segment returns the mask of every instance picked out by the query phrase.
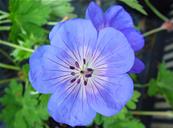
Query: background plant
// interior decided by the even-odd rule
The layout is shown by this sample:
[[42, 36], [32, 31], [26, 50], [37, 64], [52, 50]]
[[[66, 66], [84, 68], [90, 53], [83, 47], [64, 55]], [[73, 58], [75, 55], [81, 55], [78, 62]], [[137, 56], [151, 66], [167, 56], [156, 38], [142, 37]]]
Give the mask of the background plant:
[[[6, 126], [10, 128], [34, 128], [32, 127], [41, 128], [45, 128], [51, 127], [48, 125], [49, 116], [47, 112], [47, 104], [49, 95], [41, 95], [34, 91], [31, 86], [28, 80], [28, 58], [32, 53], [39, 45], [49, 43], [48, 39], [48, 35], [51, 27], [62, 20], [70, 18], [76, 17], [75, 11], [72, 5], [70, 0], [9, 0], [8, 12], [0, 10], [0, 31], [7, 32], [8, 37], [4, 40], [0, 39], [0, 44], [8, 46], [12, 48], [8, 54], [5, 50], [0, 50], [1, 54], [11, 61], [13, 61], [9, 64], [5, 64], [0, 61], [0, 67], [15, 72], [14, 78], [2, 79], [0, 80], [0, 84], [6, 86], [5, 88], [4, 95], [0, 99], [0, 103], [3, 108], [0, 113], [0, 120], [5, 122]], [[153, 115], [156, 113], [150, 112], [136, 111], [136, 105], [141, 95], [140, 92], [135, 89], [134, 94], [132, 98], [127, 104], [120, 113], [112, 117], [104, 117], [100, 115], [97, 115], [93, 123], [90, 127], [97, 127], [101, 126], [104, 128], [144, 128], [145, 126], [133, 115]], [[173, 73], [169, 71], [165, 68], [164, 64], [160, 64], [159, 71], [157, 78], [152, 80], [146, 85], [140, 85], [134, 74], [133, 77], [136, 82], [137, 87], [148, 87], [148, 96], [155, 96], [159, 94], [165, 97], [166, 101], [173, 107], [173, 78], [172, 80]], [[140, 13], [144, 15], [147, 15], [146, 11], [143, 8], [138, 2], [137, 0], [116, 0], [126, 4]], [[148, 0], [144, 0], [157, 16], [164, 21], [169, 20], [160, 13], [152, 6]], [[164, 29], [160, 27], [143, 34], [147, 36], [160, 31]], [[172, 112], [163, 113], [168, 116], [173, 116]], [[114, 2], [110, 1], [108, 3], [112, 4]], [[65, 127], [65, 126], [59, 125]]]

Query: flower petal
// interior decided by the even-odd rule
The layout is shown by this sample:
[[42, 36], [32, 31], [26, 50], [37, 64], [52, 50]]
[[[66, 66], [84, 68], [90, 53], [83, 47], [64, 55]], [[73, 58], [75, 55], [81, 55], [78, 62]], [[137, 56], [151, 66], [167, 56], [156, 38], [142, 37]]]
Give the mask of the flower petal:
[[126, 37], [128, 41], [131, 45], [131, 47], [135, 50], [133, 51], [138, 51], [143, 48], [144, 44], [144, 39], [142, 35], [143, 34], [138, 33], [140, 32], [138, 31], [133, 28], [127, 28], [129, 29], [124, 29], [120, 30]]
[[130, 100], [133, 94], [134, 89], [134, 85], [132, 79], [126, 74], [120, 76], [118, 76], [120, 77], [116, 79], [118, 80], [114, 80], [115, 85], [119, 85], [119, 86], [115, 91], [115, 92], [114, 96], [121, 105], [122, 106], [124, 107], [126, 103]]
[[124, 7], [118, 6], [113, 6], [109, 8], [105, 13], [105, 20], [106, 20], [105, 22], [106, 26], [110, 26], [115, 28], [118, 29], [122, 29], [132, 27], [134, 27], [133, 22], [131, 16], [122, 8]]
[[90, 20], [78, 19], [72, 19], [74, 20], [70, 20], [63, 23], [57, 33], [56, 36], [53, 37], [51, 41], [51, 45], [65, 49], [65, 51], [69, 52], [75, 56], [76, 56], [76, 60], [77, 60], [81, 59], [80, 48], [85, 48], [83, 47], [90, 46], [92, 49], [92, 45], [96, 45], [95, 44], [97, 37], [97, 32], [93, 25], [92, 24]]
[[129, 71], [133, 65], [134, 61], [134, 52], [130, 45], [129, 44], [126, 38], [121, 32], [109, 27], [100, 30], [97, 43], [94, 49], [95, 49], [95, 53], [99, 53], [98, 54], [94, 54], [93, 64], [92, 64], [95, 69], [99, 72], [105, 72], [105, 75], [113, 75], [125, 73]]
[[45, 53], [49, 48], [49, 46], [47, 45], [43, 46], [42, 46], [38, 48], [37, 49], [32, 55], [29, 60], [30, 69], [29, 74], [29, 79], [34, 89], [35, 88], [38, 92], [45, 93], [49, 93], [50, 91], [49, 85], [43, 85], [39, 83], [41, 82], [38, 82], [40, 78], [44, 73], [43, 60], [43, 56]]
[[64, 22], [58, 22], [52, 29], [49, 34], [49, 40], [52, 40], [53, 37], [56, 36], [57, 32], [58, 31], [60, 27]]
[[89, 81], [89, 83], [87, 89], [87, 94], [90, 105], [95, 111], [103, 115], [107, 116], [111, 116], [114, 114], [115, 114], [120, 111], [131, 97], [133, 93], [133, 83], [131, 79], [127, 74], [123, 74], [123, 75], [111, 77], [103, 76], [96, 76], [93, 80]]
[[38, 92], [43, 93], [53, 93], [56, 89], [57, 86], [62, 84], [66, 81], [70, 81], [71, 77], [72, 77], [70, 73], [71, 73], [69, 66], [72, 62], [73, 61], [69, 54], [62, 49], [60, 48], [49, 46], [42, 46], [35, 51], [30, 58], [29, 62], [30, 64], [30, 71], [29, 73], [30, 81], [32, 85]]
[[104, 27], [104, 18], [102, 9], [95, 3], [93, 2], [91, 2], [88, 7], [86, 13], [86, 19], [90, 19], [96, 28], [98, 30], [99, 30]]
[[145, 66], [144, 64], [140, 59], [136, 58], [135, 57], [135, 61], [133, 66], [129, 72], [132, 73], [140, 73], [144, 70]]
[[71, 84], [63, 86], [58, 86], [57, 90], [51, 97], [48, 104], [48, 110], [53, 119], [61, 123], [70, 124], [68, 125], [75, 126], [79, 126], [88, 125], [92, 123], [92, 121], [96, 114], [97, 113], [93, 111], [92, 108], [89, 107], [85, 91], [85, 87], [79, 84], [77, 86], [76, 84], [70, 85]]

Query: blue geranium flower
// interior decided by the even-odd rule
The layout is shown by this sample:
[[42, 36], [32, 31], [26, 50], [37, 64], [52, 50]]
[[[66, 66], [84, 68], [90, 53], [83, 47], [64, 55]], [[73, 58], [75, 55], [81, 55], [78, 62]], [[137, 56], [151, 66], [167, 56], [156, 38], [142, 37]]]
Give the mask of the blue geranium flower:
[[72, 19], [59, 24], [54, 27], [50, 34], [51, 45], [45, 45], [38, 48], [31, 56], [29, 62], [30, 65], [29, 78], [32, 85], [39, 93], [51, 93], [52, 95], [48, 104], [48, 111], [53, 118], [58, 122], [68, 124], [72, 126], [78, 126], [90, 124], [97, 113], [107, 116], [111, 116], [120, 111], [131, 97], [133, 93], [133, 83], [131, 79], [127, 74], [133, 65], [135, 59], [133, 50], [129, 44], [125, 36], [119, 31], [110, 27], [107, 27], [97, 31], [90, 20], [82, 19]]
[[[99, 6], [93, 2], [91, 2], [86, 12], [86, 18], [91, 20], [95, 27], [98, 31], [106, 27], [112, 27], [117, 30], [124, 34], [134, 51], [138, 51], [143, 48], [144, 44], [144, 40], [142, 35], [134, 28], [134, 25], [131, 17], [122, 7], [118, 5], [110, 7], [104, 14], [103, 12]], [[135, 58], [135, 62], [133, 66], [130, 71], [132, 73], [140, 73], [144, 68], [145, 67], [142, 61], [137, 58]]]

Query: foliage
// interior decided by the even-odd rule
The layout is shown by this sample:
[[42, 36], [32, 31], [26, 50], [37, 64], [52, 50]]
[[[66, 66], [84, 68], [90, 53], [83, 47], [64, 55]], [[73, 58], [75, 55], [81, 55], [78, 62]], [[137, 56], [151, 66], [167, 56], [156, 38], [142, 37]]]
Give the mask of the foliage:
[[105, 117], [98, 114], [95, 119], [95, 124], [99, 125], [103, 125], [103, 128], [144, 128], [144, 126], [138, 119], [134, 118], [132, 114], [128, 109], [132, 110], [136, 109], [136, 103], [137, 103], [140, 96], [140, 93], [138, 91], [134, 91], [134, 94], [130, 101], [126, 104], [128, 105], [122, 109], [121, 112], [116, 115], [115, 115], [111, 117]]
[[[19, 33], [23, 34], [24, 33], [31, 34], [31, 33], [35, 35], [36, 37], [41, 38], [44, 36], [45, 32], [46, 31], [42, 28], [40, 26], [46, 23], [49, 16], [50, 11], [51, 11], [49, 6], [42, 5], [40, 0], [35, 0], [34, 2], [31, 0], [10, 0], [9, 3], [10, 18], [11, 18], [13, 24], [12, 25], [10, 35], [10, 40], [15, 41], [19, 38], [20, 34]], [[41, 10], [43, 11], [40, 11]]]
[[[12, 22], [12, 25], [10, 35], [10, 40], [19, 44], [20, 46], [30, 48], [36, 47], [39, 44], [48, 42], [47, 37], [47, 30], [42, 27], [42, 25], [45, 25], [50, 17], [50, 14], [54, 15], [57, 17], [62, 17], [67, 16], [72, 17], [76, 16], [72, 13], [73, 9], [74, 8], [70, 5], [69, 0], [48, 0], [50, 1], [44, 0], [35, 0], [34, 2], [31, 0], [10, 0], [9, 4], [10, 18]], [[27, 53], [18, 49], [17, 49], [12, 52], [12, 55], [15, 59], [15, 61], [21, 61], [28, 58], [29, 57], [31, 53]]]
[[138, 0], [118, 0], [126, 4], [130, 7], [136, 10], [145, 15], [147, 15], [147, 12], [143, 9], [142, 5], [139, 4]]
[[0, 98], [0, 102], [3, 106], [4, 108], [1, 113], [0, 118], [2, 120], [7, 124], [9, 128], [29, 128], [34, 127], [41, 128], [45, 125], [47, 125], [43, 122], [48, 119], [47, 107], [48, 95], [31, 95], [31, 93], [30, 93], [32, 89], [30, 87], [32, 86], [25, 87], [25, 91], [23, 95], [23, 86], [16, 81], [12, 81], [9, 86], [9, 87], [5, 89], [5, 94], [4, 96]]
[[71, 13], [75, 10], [74, 9], [69, 2], [72, 0], [42, 0], [42, 3], [51, 7], [52, 11], [51, 10], [51, 14], [57, 17], [57, 16], [60, 17], [65, 17], [63, 16], [71, 17], [75, 17], [75, 14]]
[[172, 94], [173, 90], [173, 72], [172, 72], [167, 69], [166, 68], [164, 64], [161, 64], [159, 70], [158, 74], [157, 79], [152, 79], [148, 84], [148, 93], [150, 96], [154, 96], [158, 94], [159, 94], [165, 97], [168, 102], [169, 102], [172, 107], [173, 107], [173, 92]]
[[[19, 49], [14, 49], [10, 54], [13, 58], [14, 63], [21, 66], [21, 70], [17, 72], [19, 80], [15, 80], [11, 81], [9, 85], [4, 85], [6, 86], [4, 94], [0, 99], [0, 103], [4, 107], [0, 113], [0, 120], [4, 121], [9, 128], [42, 128], [48, 127], [46, 121], [48, 120], [47, 105], [49, 95], [41, 95], [34, 91], [29, 84], [28, 79], [28, 71], [29, 67], [26, 60], [28, 59], [31, 53], [26, 52]], [[47, 28], [49, 28], [48, 21], [59, 21], [66, 16], [71, 18], [76, 16], [73, 12], [74, 8], [71, 4], [71, 0], [9, 0], [9, 16], [11, 27], [9, 34], [9, 40], [22, 47], [34, 49], [40, 45], [44, 43], [48, 43], [48, 32]], [[144, 125], [137, 119], [132, 115], [131, 111], [135, 110], [137, 106], [137, 103], [141, 94], [137, 91], [134, 91], [134, 95], [131, 99], [122, 110], [121, 112], [114, 116], [110, 117], [104, 117], [98, 114], [95, 119], [94, 124], [106, 128], [144, 128]], [[148, 87], [148, 95], [153, 96], [159, 94], [163, 95], [169, 103], [173, 106], [173, 77], [173, 73], [167, 70], [164, 64], [161, 64], [158, 75], [157, 79], [153, 79], [149, 82]], [[135, 9], [145, 15], [147, 15], [146, 11], [143, 8], [139, 3], [138, 0], [116, 0], [122, 2]], [[136, 83], [137, 79], [136, 75], [132, 75]], [[109, 1], [110, 3], [114, 3], [116, 1]]]

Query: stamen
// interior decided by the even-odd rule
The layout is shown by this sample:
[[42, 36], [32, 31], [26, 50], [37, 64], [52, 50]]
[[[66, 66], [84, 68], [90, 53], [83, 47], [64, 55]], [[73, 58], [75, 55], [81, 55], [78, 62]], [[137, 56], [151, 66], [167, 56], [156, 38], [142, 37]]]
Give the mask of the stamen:
[[69, 68], [73, 70], [74, 69], [76, 68], [73, 66], [69, 66]]
[[70, 81], [72, 83], [76, 81], [76, 78], [75, 78]]
[[93, 72], [93, 69], [91, 68], [87, 68], [87, 71], [92, 72]]
[[86, 60], [84, 58], [83, 60], [83, 64], [86, 64]]
[[71, 75], [75, 76], [73, 75], [77, 74], [75, 72], [71, 72]]
[[81, 80], [82, 79], [78, 79], [77, 82], [77, 84], [79, 84]]
[[87, 83], [87, 80], [84, 80], [84, 84], [86, 87]]
[[92, 74], [86, 74], [85, 77], [87, 78], [92, 77]]
[[75, 65], [77, 68], [80, 68], [79, 64], [76, 60]]

